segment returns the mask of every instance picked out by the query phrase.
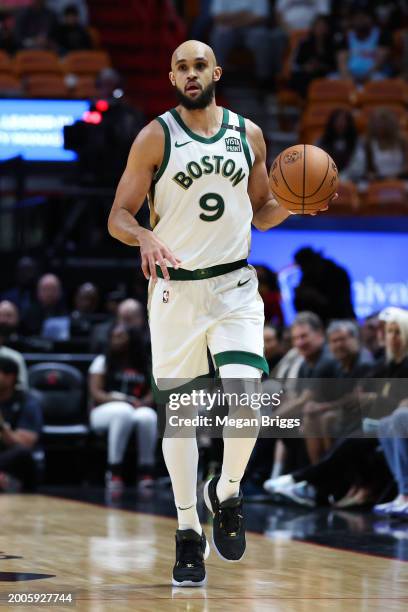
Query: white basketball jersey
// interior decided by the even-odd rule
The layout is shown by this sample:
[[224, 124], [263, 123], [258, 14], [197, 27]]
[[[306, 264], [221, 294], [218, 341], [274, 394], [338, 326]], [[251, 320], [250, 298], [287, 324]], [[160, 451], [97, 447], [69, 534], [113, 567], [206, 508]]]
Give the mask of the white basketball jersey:
[[154, 232], [181, 261], [181, 268], [192, 270], [245, 259], [249, 254], [251, 224], [253, 213], [247, 189], [249, 174], [255, 156], [246, 138], [244, 118], [223, 108], [223, 123], [217, 134], [208, 138], [196, 134], [187, 127], [176, 110], [172, 109], [157, 118], [163, 128], [165, 136], [165, 149], [162, 163], [155, 175], [149, 195], [149, 203], [151, 214], [151, 224]]

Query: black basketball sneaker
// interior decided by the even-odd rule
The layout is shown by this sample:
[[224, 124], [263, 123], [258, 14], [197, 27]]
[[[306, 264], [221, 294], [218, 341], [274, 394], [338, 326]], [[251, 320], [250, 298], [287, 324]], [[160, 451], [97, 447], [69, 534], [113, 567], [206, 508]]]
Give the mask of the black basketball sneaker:
[[204, 531], [201, 536], [192, 528], [187, 530], [177, 530], [175, 538], [176, 540], [176, 562], [173, 569], [173, 577], [172, 582], [173, 586], [186, 587], [192, 587], [205, 585], [206, 579], [206, 573], [204, 560], [208, 558], [210, 552], [210, 548], [205, 536]]
[[237, 497], [230, 498], [220, 503], [217, 496], [216, 487], [220, 476], [216, 476], [206, 483], [204, 490], [204, 498], [207, 508], [213, 513], [213, 525], [212, 538], [214, 546], [219, 556], [226, 561], [231, 562], [236, 562], [241, 560], [245, 552], [246, 546], [245, 531], [245, 527], [243, 515], [243, 498], [241, 490]]

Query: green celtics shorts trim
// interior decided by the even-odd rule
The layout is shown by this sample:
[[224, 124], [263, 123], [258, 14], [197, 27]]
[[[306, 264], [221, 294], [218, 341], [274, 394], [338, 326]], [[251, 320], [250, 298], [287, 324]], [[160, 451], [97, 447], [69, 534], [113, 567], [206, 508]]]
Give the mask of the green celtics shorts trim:
[[261, 370], [268, 375], [269, 373], [269, 365], [264, 357], [251, 352], [243, 351], [230, 350], [218, 353], [214, 355], [215, 364], [218, 370], [222, 366], [229, 364], [235, 364], [248, 365]]

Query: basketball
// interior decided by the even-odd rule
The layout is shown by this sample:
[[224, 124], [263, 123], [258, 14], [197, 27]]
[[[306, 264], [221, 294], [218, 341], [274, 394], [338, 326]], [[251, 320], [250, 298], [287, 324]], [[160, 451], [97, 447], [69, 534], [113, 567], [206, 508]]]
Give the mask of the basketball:
[[307, 214], [318, 211], [325, 207], [336, 192], [338, 184], [338, 170], [332, 158], [321, 148], [308, 144], [300, 144], [285, 149], [273, 162], [270, 173], [270, 183], [272, 192], [279, 203], [291, 212], [301, 214]]

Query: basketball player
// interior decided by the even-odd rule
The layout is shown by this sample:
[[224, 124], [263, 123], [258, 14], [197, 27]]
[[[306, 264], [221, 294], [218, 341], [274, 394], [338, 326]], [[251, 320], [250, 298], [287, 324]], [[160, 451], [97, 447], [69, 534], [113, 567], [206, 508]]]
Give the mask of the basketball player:
[[[282, 223], [290, 213], [275, 201], [270, 191], [266, 166], [266, 148], [260, 128], [248, 120], [216, 104], [214, 93], [222, 72], [210, 47], [198, 41], [187, 41], [178, 47], [172, 55], [170, 78], [179, 102], [178, 106], [157, 117], [140, 132], [131, 148], [127, 165], [118, 187], [108, 224], [110, 234], [127, 245], [140, 247], [142, 271], [150, 279], [148, 304], [154, 381], [176, 379], [191, 380], [208, 374], [207, 346], [222, 379], [259, 380], [268, 367], [263, 354], [264, 311], [255, 271], [247, 262], [250, 242], [251, 222], [262, 231]], [[173, 584], [179, 586], [200, 586], [206, 582], [204, 560], [210, 551], [196, 509], [198, 451], [195, 437], [165, 437], [163, 441], [163, 454], [171, 478], [179, 524], [176, 534], [176, 563], [173, 570]], [[206, 504], [213, 515], [213, 543], [220, 556], [228, 562], [240, 561], [246, 546], [240, 484], [256, 440], [257, 429], [252, 437], [238, 438], [224, 436], [224, 450], [221, 474], [210, 480], [205, 489]], [[152, 231], [140, 226], [134, 217], [147, 195], [149, 199]]]

